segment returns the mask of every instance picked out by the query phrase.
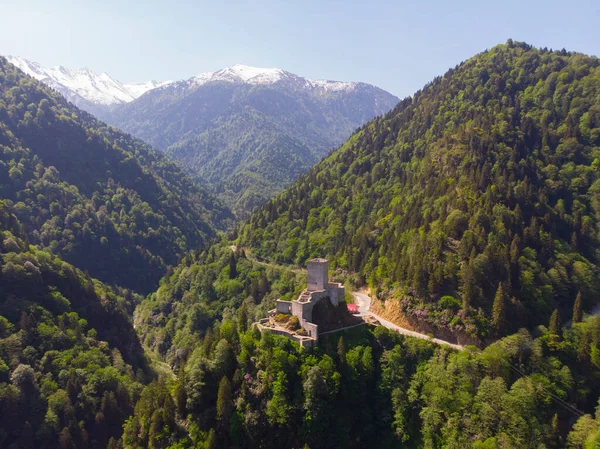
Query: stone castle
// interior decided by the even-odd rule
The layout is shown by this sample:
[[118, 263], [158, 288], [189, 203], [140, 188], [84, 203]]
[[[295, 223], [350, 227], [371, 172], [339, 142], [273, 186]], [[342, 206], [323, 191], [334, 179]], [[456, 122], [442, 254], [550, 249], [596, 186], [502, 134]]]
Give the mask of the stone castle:
[[[276, 334], [283, 335], [296, 341], [303, 347], [312, 347], [318, 340], [318, 325], [313, 323], [313, 309], [316, 304], [325, 299], [329, 300], [334, 307], [345, 302], [345, 291], [343, 285], [339, 283], [328, 283], [328, 263], [326, 259], [317, 258], [308, 261], [308, 279], [307, 288], [301, 293], [297, 299], [290, 301], [277, 300], [275, 309], [271, 310], [268, 317], [256, 324], [261, 331], [268, 331]], [[277, 325], [274, 319], [275, 314], [287, 314], [297, 317], [302, 331], [298, 332], [291, 331], [283, 327]]]

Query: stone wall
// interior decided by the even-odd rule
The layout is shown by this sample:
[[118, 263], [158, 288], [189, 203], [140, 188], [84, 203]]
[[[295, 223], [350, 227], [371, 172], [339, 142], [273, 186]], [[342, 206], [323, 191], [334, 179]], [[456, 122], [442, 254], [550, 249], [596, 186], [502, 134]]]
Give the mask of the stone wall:
[[277, 313], [291, 314], [292, 312], [292, 302], [288, 301], [277, 300], [276, 303], [276, 309]]
[[345, 290], [342, 284], [336, 283], [329, 283], [328, 286], [328, 292], [332, 305], [336, 306], [341, 303], [345, 301]]
[[318, 340], [318, 325], [308, 322], [303, 322], [305, 323], [301, 326], [308, 332], [308, 335], [316, 340]]
[[308, 261], [308, 291], [314, 291], [325, 290], [328, 285], [328, 262], [323, 259], [315, 259]]
[[257, 322], [257, 326], [260, 332], [269, 332], [273, 334], [283, 336], [299, 343], [302, 347], [307, 348], [313, 347], [317, 341], [315, 337], [304, 337], [293, 334], [292, 333], [282, 329], [276, 329], [265, 326]]
[[305, 320], [311, 321], [312, 317], [312, 303], [301, 303], [297, 301], [292, 301], [291, 306], [291, 314], [297, 316], [301, 324]]

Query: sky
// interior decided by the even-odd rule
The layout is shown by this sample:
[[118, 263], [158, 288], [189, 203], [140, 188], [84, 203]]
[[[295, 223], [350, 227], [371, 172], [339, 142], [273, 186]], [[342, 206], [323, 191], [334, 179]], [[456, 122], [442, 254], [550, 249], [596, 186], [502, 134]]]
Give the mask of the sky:
[[124, 1], [102, 0], [0, 0], [0, 54], [21, 56], [47, 66], [86, 67], [95, 72], [106, 72], [122, 82], [186, 79], [199, 73], [216, 70], [239, 63], [259, 67], [278, 67], [308, 78], [367, 82], [385, 89], [401, 98], [412, 94], [434, 78], [479, 52], [511, 39], [540, 47], [570, 50], [600, 56], [600, 0], [574, 0], [430, 1], [375, 0], [353, 1], [314, 0], [248, 1], [218, 0]]

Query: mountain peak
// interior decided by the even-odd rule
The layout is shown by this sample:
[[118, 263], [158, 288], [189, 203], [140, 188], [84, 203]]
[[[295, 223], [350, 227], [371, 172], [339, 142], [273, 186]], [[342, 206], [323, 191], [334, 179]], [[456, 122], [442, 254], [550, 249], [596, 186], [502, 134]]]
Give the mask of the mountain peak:
[[296, 75], [280, 68], [260, 68], [241, 64], [234, 65], [214, 72], [203, 72], [190, 79], [191, 84], [195, 87], [208, 83], [217, 81], [234, 83], [261, 84], [265, 85], [274, 84], [283, 80], [290, 80], [297, 81], [303, 88], [313, 90], [324, 92], [347, 91], [353, 90], [361, 83], [326, 80], [314, 80]]
[[219, 81], [239, 83], [260, 84], [272, 84], [288, 76], [293, 76], [293, 75], [279, 68], [261, 68], [249, 66], [241, 64], [235, 64], [235, 65], [218, 70], [214, 72], [204, 72], [192, 78], [195, 84], [199, 85], [211, 82]]
[[129, 102], [137, 98], [147, 91], [166, 83], [148, 82], [144, 83], [124, 84], [105, 73], [97, 74], [86, 67], [71, 69], [61, 66], [46, 68], [35, 62], [16, 56], [6, 56], [7, 60], [27, 74], [43, 82], [64, 95], [77, 105], [82, 99], [96, 105], [111, 106]]

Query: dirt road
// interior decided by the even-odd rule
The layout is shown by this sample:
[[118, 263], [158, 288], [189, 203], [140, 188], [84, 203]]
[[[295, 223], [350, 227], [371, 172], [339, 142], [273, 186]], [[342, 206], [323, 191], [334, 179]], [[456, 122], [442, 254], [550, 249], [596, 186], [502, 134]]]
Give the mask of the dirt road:
[[355, 299], [359, 312], [358, 316], [371, 316], [378, 320], [380, 324], [393, 331], [409, 336], [423, 339], [442, 345], [446, 345], [458, 350], [464, 350], [463, 346], [455, 344], [423, 334], [398, 326], [393, 323], [378, 316], [369, 311], [371, 302], [370, 298], [367, 294], [359, 292], [352, 292], [352, 294]]

